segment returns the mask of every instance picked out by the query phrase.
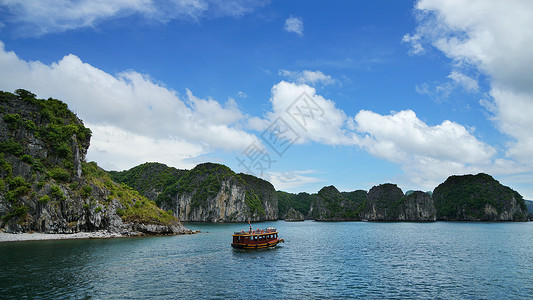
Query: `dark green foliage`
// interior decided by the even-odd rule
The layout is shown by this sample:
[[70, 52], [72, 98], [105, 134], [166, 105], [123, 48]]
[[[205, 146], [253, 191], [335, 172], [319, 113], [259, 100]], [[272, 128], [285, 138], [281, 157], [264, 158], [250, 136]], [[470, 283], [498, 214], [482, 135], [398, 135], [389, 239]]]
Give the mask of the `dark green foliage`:
[[15, 91], [15, 95], [17, 95], [19, 100], [20, 99], [22, 100], [29, 101], [34, 100], [36, 97], [36, 95], [26, 90], [22, 89], [18, 89], [16, 90]]
[[66, 170], [60, 167], [57, 167], [47, 172], [47, 175], [54, 179], [58, 181], [65, 182], [69, 182], [71, 177], [70, 173]]
[[38, 201], [43, 204], [45, 204], [49, 202], [51, 198], [49, 197], [51, 196], [45, 195], [41, 197]]
[[525, 211], [526, 207], [525, 203], [521, 195], [515, 191], [501, 184], [489, 175], [481, 173], [476, 175], [452, 176], [434, 190], [433, 195], [438, 219], [447, 220], [492, 220], [493, 217], [485, 214], [484, 210], [487, 205], [493, 208], [499, 213], [509, 210], [512, 204], [512, 198], [516, 199], [521, 208]]
[[360, 192], [341, 193], [333, 186], [328, 186], [323, 188], [316, 194], [311, 195], [313, 202], [313, 211], [311, 217], [317, 220], [332, 221], [361, 220], [359, 213], [363, 209], [365, 204], [364, 200], [360, 201]]
[[4, 155], [4, 153], [0, 153], [0, 175], [4, 177], [9, 178], [12, 176], [12, 164], [5, 160]]
[[13, 206], [11, 212], [8, 213], [3, 216], [2, 219], [6, 222], [10, 220], [11, 218], [16, 217], [21, 217], [27, 214], [29, 210], [28, 206], [20, 204], [17, 204]]
[[89, 197], [92, 193], [93, 189], [90, 185], [84, 185], [80, 191], [80, 195], [85, 198]]
[[8, 125], [11, 130], [13, 130], [17, 128], [19, 123], [21, 122], [21, 118], [19, 114], [5, 114], [3, 118], [4, 120]]
[[77, 182], [73, 182], [69, 184], [69, 189], [73, 190], [77, 190], [79, 186], [79, 183]]
[[162, 191], [167, 187], [175, 185], [179, 179], [186, 171], [177, 169], [158, 163], [146, 163], [130, 169], [130, 170], [120, 172], [114, 171], [108, 173], [115, 182], [123, 183], [133, 188], [148, 198], [154, 199], [158, 198], [158, 193], [155, 191]]
[[20, 157], [22, 161], [30, 165], [33, 165], [34, 161], [33, 162], [33, 157], [27, 154], [25, 154]]
[[[82, 163], [82, 176], [73, 181], [75, 165], [74, 155], [75, 151], [87, 151], [92, 133], [62, 101], [50, 98], [46, 100], [38, 99], [30, 91], [17, 90], [14, 94], [0, 91], [0, 123], [7, 125], [5, 130], [0, 131], [0, 198], [9, 204], [3, 220], [18, 216], [18, 221], [27, 230], [40, 230], [40, 228], [31, 228], [31, 218], [22, 217], [28, 214], [28, 209], [38, 203], [43, 204], [51, 203], [51, 209], [69, 220], [69, 224], [74, 223], [79, 216], [76, 212], [78, 201], [87, 201], [89, 197], [92, 204], [84, 203], [97, 211], [104, 210], [103, 202], [118, 200], [122, 208], [123, 221], [166, 225], [173, 224], [177, 221], [173, 216], [157, 208], [153, 202], [149, 201], [125, 185], [118, 185], [111, 180], [105, 171], [101, 169], [94, 163]], [[18, 166], [18, 160], [31, 166], [33, 173], [27, 175], [27, 166], [19, 168], [30, 181], [29, 183], [13, 172], [12, 162]], [[51, 185], [48, 195], [43, 195], [48, 185]], [[95, 187], [99, 190], [96, 194], [92, 191]], [[32, 205], [23, 205], [33, 201]], [[31, 214], [40, 214], [38, 210]]]
[[[50, 98], [46, 100], [36, 99], [34, 94], [28, 91], [20, 89], [13, 94], [5, 92], [0, 92], [0, 103], [8, 103], [2, 106], [3, 111], [0, 115], [9, 127], [8, 137], [0, 142], [0, 152], [8, 153], [21, 158], [25, 162], [33, 166], [33, 171], [41, 173], [49, 171], [54, 168], [59, 167], [69, 172], [68, 177], [63, 174], [57, 174], [60, 181], [68, 181], [73, 176], [74, 164], [73, 146], [77, 143], [80, 148], [88, 148], [91, 131], [83, 125], [76, 115], [69, 110], [67, 105], [61, 101]], [[42, 156], [28, 157], [29, 151], [25, 148], [28, 143], [24, 138], [32, 135], [46, 145], [47, 151], [40, 152]]]
[[529, 200], [524, 200], [526, 205], [526, 208], [529, 214], [532, 215], [533, 215], [533, 201]]
[[107, 175], [107, 174], [103, 169], [99, 168], [96, 162], [90, 162], [88, 163], [82, 163], [82, 173], [84, 176], [95, 177], [103, 177]]
[[263, 214], [265, 213], [263, 206], [262, 208], [262, 203], [257, 194], [251, 192], [247, 192], [245, 198], [245, 202], [249, 208], [252, 214], [256, 213]]
[[50, 190], [51, 194], [52, 197], [58, 200], [64, 200], [65, 198], [65, 197], [63, 193], [59, 187], [60, 186], [52, 186]]
[[25, 181], [25, 179], [19, 176], [12, 178], [8, 178], [7, 182], [8, 186], [8, 191], [5, 196], [5, 199], [9, 202], [13, 202], [11, 203], [17, 202], [17, 198], [25, 194], [31, 189], [31, 185]]
[[110, 176], [115, 180], [126, 184], [137, 190], [145, 196], [156, 200], [157, 206], [167, 207], [171, 206], [172, 199], [178, 195], [182, 195], [191, 196], [191, 208], [194, 209], [201, 207], [205, 208], [210, 200], [215, 198], [221, 192], [230, 192], [223, 190], [222, 183], [227, 182], [244, 187], [246, 192], [244, 200], [252, 214], [264, 215], [265, 211], [263, 202], [266, 194], [275, 197], [275, 191], [272, 185], [268, 182], [250, 175], [244, 174], [236, 174], [228, 167], [220, 164], [212, 163], [207, 163], [201, 164], [190, 170], [180, 170], [157, 163], [145, 163], [126, 171], [118, 172], [109, 172]]
[[29, 120], [25, 120], [23, 124], [24, 124], [24, 126], [27, 130], [31, 130], [32, 131], [37, 129], [37, 127], [33, 121], [28, 119]]
[[290, 208], [294, 208], [297, 211], [303, 214], [304, 216], [308, 214], [312, 202], [312, 198], [310, 194], [304, 192], [297, 194], [288, 193], [283, 191], [277, 191], [278, 201], [278, 216], [281, 217], [285, 215], [289, 210]]
[[0, 151], [2, 152], [9, 153], [13, 155], [18, 156], [22, 155], [24, 152], [22, 145], [12, 139], [8, 140], [0, 143]]

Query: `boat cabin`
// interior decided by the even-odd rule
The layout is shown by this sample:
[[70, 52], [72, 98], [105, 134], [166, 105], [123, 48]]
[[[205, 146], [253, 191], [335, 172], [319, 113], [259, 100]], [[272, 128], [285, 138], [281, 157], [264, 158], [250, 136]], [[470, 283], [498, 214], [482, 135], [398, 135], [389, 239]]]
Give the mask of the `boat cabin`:
[[272, 247], [276, 246], [279, 242], [284, 242], [283, 239], [278, 239], [278, 232], [274, 227], [269, 227], [265, 229], [252, 230], [236, 232], [232, 235], [233, 239], [232, 247], [236, 248], [245, 249], [258, 249]]

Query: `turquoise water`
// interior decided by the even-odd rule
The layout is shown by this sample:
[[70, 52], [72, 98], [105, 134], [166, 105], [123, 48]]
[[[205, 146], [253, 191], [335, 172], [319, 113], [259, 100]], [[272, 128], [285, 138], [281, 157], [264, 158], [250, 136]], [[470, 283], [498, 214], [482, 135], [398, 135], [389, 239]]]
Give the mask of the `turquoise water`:
[[309, 221], [293, 223], [281, 222], [254, 223], [254, 227], [276, 226], [286, 242], [277, 248], [257, 251], [234, 250], [230, 246], [232, 232], [246, 228], [248, 224], [187, 224], [187, 228], [204, 231], [200, 234], [183, 236], [91, 240], [46, 241], [0, 244], [0, 299], [21, 298], [87, 299], [91, 298], [144, 299], [148, 298], [173, 299], [244, 299], [273, 298], [296, 299], [306, 298], [319, 299], [364, 297], [369, 298], [515, 299], [533, 297], [533, 223], [465, 223], [447, 222], [425, 223], [390, 223], [356, 222], [325, 223]]

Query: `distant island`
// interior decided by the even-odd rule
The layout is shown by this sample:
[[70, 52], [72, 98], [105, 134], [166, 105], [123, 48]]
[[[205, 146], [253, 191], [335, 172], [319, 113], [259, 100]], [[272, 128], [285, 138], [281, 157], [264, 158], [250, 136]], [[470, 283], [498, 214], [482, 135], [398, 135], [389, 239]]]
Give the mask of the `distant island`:
[[533, 203], [524, 200], [519, 193], [503, 185], [487, 174], [451, 176], [431, 192], [415, 191], [403, 192], [396, 184], [388, 183], [375, 186], [368, 191], [339, 192], [334, 186], [324, 187], [315, 194], [303, 193], [294, 194], [275, 190], [272, 184], [262, 179], [242, 173], [236, 173], [226, 166], [214, 163], [203, 163], [190, 170], [180, 170], [157, 162], [143, 164], [125, 171], [105, 171], [92, 162], [85, 162], [85, 155], [90, 144], [91, 132], [75, 114], [69, 110], [66, 104], [56, 99], [37, 99], [31, 92], [19, 89], [14, 93], [0, 92], [0, 229], [6, 232], [75, 233], [102, 230], [126, 235], [191, 233], [179, 222], [235, 222], [284, 220], [293, 221], [307, 220], [326, 221], [407, 221], [426, 222], [439, 221], [530, 221]]

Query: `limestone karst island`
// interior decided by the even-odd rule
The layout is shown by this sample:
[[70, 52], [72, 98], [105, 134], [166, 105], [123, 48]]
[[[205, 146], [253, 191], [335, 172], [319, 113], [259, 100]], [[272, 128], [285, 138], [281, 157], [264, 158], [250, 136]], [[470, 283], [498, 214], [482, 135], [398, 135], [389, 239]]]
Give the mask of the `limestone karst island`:
[[310, 220], [323, 221], [407, 221], [422, 222], [445, 221], [528, 221], [531, 217], [525, 201], [519, 193], [503, 185], [487, 174], [451, 176], [431, 192], [413, 191], [404, 192], [395, 184], [387, 183], [375, 186], [368, 191], [360, 190], [341, 192], [333, 186], [326, 186], [315, 194], [304, 193], [294, 194], [275, 190], [272, 184], [262, 179], [242, 173], [236, 173], [224, 165], [213, 163], [203, 163], [190, 170], [181, 170], [158, 163], [146, 163], [122, 172], [102, 170], [95, 162], [87, 162], [85, 156], [90, 145], [91, 131], [60, 99], [38, 99], [29, 91], [19, 89], [13, 93], [0, 92], [0, 227], [3, 232], [16, 233], [22, 232], [69, 233], [105, 231], [122, 235], [180, 234], [192, 233], [179, 222], [253, 222], [283, 219], [290, 221]]

